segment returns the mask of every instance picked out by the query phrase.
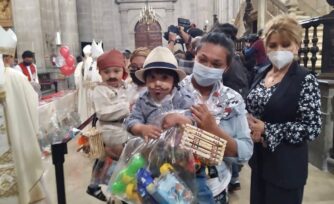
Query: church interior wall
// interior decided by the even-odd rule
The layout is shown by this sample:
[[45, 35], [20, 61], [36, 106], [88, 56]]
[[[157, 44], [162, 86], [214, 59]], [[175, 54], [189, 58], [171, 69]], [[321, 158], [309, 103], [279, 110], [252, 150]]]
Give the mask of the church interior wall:
[[59, 2], [59, 6], [60, 26], [60, 30], [62, 39], [62, 44], [66, 45], [70, 48], [71, 52], [71, 54], [75, 56], [79, 54], [79, 36], [78, 32], [77, 13], [76, 6], [77, 0], [58, 0]]
[[29, 49], [35, 52], [36, 64], [40, 67], [45, 67], [44, 52], [44, 46], [43, 44], [44, 40], [44, 36], [42, 31], [42, 27], [40, 6], [40, 2], [33, 0], [12, 0], [12, 9], [14, 25], [14, 29], [18, 39], [17, 50], [19, 60], [21, 60], [21, 55], [25, 50]]
[[[114, 1], [106, 0], [94, 1], [94, 6], [92, 5], [90, 0], [77, 0], [78, 25], [80, 34], [79, 38], [81, 42], [89, 42], [94, 39], [103, 41], [105, 50], [113, 48], [122, 49], [129, 49], [133, 50], [135, 46], [134, 31], [135, 26], [139, 18], [140, 10], [144, 7], [145, 3], [124, 3], [118, 4]], [[212, 4], [205, 4], [200, 0], [179, 0], [174, 3], [170, 1], [149, 2], [149, 6], [153, 7], [156, 13], [163, 32], [165, 32], [170, 24], [177, 25], [177, 18], [180, 17], [187, 18], [196, 24], [199, 28], [203, 29], [206, 19], [212, 24], [213, 9], [214, 9]], [[166, 43], [164, 39], [162, 43]], [[87, 7], [91, 7], [88, 10]]]
[[88, 42], [92, 41], [93, 32], [92, 25], [93, 27], [92, 18], [92, 10], [91, 1], [89, 0], [77, 0], [77, 18], [78, 24], [79, 38], [80, 42]]
[[[62, 42], [71, 48], [72, 54], [77, 55], [81, 53], [81, 49], [80, 42], [90, 42], [94, 39], [98, 41], [102, 40], [104, 44], [104, 49], [108, 50], [112, 48], [123, 49], [134, 49], [135, 43], [134, 37], [135, 33], [134, 29], [139, 17], [140, 10], [144, 7], [145, 2], [137, 0], [98, 0], [100, 1], [86, 0], [11, 0], [12, 5], [13, 23], [13, 28], [17, 34], [18, 40], [17, 52], [19, 58], [23, 51], [29, 49], [35, 52], [37, 65], [42, 68], [51, 66], [50, 56], [56, 52], [55, 43], [55, 38], [56, 32], [61, 31]], [[208, 20], [208, 31], [213, 23], [213, 14], [218, 14], [218, 18], [220, 22], [233, 22], [243, 0], [172, 0], [163, 0], [155, 1], [151, 0], [148, 4], [153, 7], [156, 13], [163, 32], [165, 32], [170, 24], [176, 25], [178, 17], [190, 19], [198, 28], [203, 29]], [[298, 2], [306, 2], [309, 7], [313, 7], [317, 6], [318, 10], [324, 14], [329, 12], [330, 9], [326, 2], [321, 0], [294, 0]], [[257, 3], [264, 0], [252, 0], [254, 9], [258, 9]], [[162, 43], [166, 44], [165, 39]]]

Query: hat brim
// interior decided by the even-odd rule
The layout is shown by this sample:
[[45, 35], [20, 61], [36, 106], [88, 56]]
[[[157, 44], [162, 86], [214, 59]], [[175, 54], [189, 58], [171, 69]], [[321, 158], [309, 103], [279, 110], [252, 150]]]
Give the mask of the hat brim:
[[166, 69], [171, 70], [176, 72], [179, 78], [179, 81], [183, 80], [186, 76], [186, 74], [183, 70], [174, 68], [166, 67], [149, 67], [151, 68], [146, 68], [139, 70], [135, 72], [135, 76], [141, 81], [145, 83], [144, 74], [147, 71], [153, 69]]

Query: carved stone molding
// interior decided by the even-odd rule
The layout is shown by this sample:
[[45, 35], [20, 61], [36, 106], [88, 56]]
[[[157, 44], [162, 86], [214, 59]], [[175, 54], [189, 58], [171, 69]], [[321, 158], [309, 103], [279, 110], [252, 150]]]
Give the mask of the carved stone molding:
[[12, 11], [11, 0], [0, 0], [0, 25], [4, 27], [12, 27], [13, 25], [12, 15]]
[[[118, 4], [127, 3], [146, 3], [146, 1], [144, 0], [116, 0], [114, 1]], [[163, 2], [175, 2], [178, 0], [149, 0], [148, 3]]]
[[[119, 11], [122, 12], [127, 12], [131, 10], [141, 10], [145, 4], [120, 4], [119, 7]], [[153, 5], [149, 4], [153, 9], [158, 10], [156, 9], [170, 10], [174, 11], [174, 5], [171, 3], [167, 3], [167, 4], [161, 1], [162, 2], [158, 2]]]

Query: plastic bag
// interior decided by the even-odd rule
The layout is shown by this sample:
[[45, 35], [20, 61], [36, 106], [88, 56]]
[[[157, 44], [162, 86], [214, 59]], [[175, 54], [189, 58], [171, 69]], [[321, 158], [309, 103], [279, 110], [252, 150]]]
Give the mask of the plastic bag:
[[118, 162], [109, 184], [109, 189], [112, 195], [128, 203], [190, 203], [194, 202], [194, 194], [196, 193], [195, 184], [195, 163], [191, 151], [181, 148], [179, 144], [182, 133], [182, 128], [174, 127], [162, 133], [158, 140], [151, 140], [146, 143], [140, 138], [135, 138], [128, 141]]

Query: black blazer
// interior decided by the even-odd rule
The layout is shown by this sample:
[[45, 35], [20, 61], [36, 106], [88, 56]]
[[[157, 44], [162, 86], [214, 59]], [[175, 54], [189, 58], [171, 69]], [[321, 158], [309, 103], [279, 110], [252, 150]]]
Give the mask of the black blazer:
[[[258, 143], [254, 145], [254, 152], [252, 157], [249, 162], [252, 169], [254, 171], [264, 179], [267, 181], [284, 188], [290, 189], [303, 187], [306, 182], [308, 171], [308, 149], [306, 141], [299, 144], [290, 144], [283, 141], [280, 145], [277, 146], [274, 152], [269, 151], [267, 148], [263, 148], [262, 144]], [[297, 62], [293, 62], [291, 66], [279, 85], [268, 102], [260, 119], [265, 122], [276, 123], [295, 122], [297, 118], [298, 102], [300, 97], [300, 93], [302, 89], [302, 83], [306, 75], [311, 72], [300, 66]], [[266, 75], [272, 66], [270, 65], [254, 78], [254, 82], [251, 87], [252, 90]]]

